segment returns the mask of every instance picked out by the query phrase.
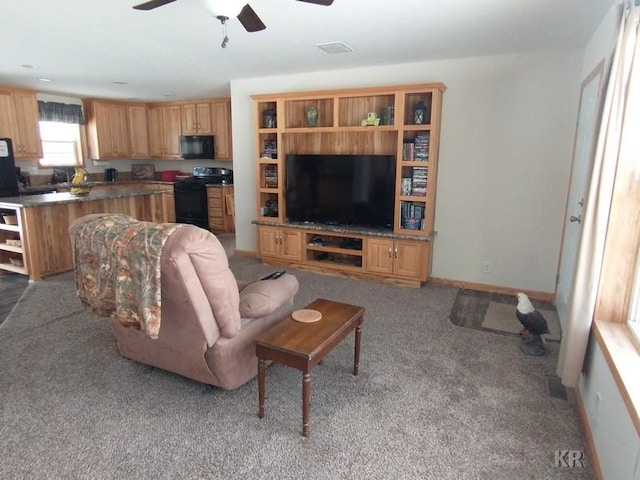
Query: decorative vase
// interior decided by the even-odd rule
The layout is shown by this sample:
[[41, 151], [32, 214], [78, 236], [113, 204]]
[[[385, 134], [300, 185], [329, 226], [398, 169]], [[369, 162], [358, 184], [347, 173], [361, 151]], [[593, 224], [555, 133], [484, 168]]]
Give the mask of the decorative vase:
[[319, 111], [317, 107], [313, 106], [312, 107], [308, 107], [306, 110], [306, 118], [308, 126], [313, 127], [317, 125], [318, 121]]

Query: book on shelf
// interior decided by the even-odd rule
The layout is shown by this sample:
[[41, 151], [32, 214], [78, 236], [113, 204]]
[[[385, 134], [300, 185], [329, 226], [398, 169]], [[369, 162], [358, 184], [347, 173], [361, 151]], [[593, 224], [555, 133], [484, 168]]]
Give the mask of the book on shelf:
[[411, 139], [404, 139], [403, 142], [403, 148], [402, 159], [405, 161], [414, 161], [415, 149], [414, 141]]
[[425, 204], [421, 202], [405, 202], [401, 202], [401, 210], [400, 227], [404, 229], [413, 230], [424, 230], [425, 224]]
[[417, 132], [414, 142], [414, 159], [417, 161], [427, 161], [429, 158], [429, 150], [430, 136], [430, 132], [426, 131], [427, 132]]
[[266, 188], [278, 188], [278, 171], [276, 165], [264, 165], [264, 183]]
[[411, 195], [420, 196], [426, 196], [427, 189], [428, 171], [428, 167], [414, 167], [412, 176], [411, 181]]
[[406, 196], [411, 195], [412, 185], [412, 178], [410, 177], [403, 177], [401, 181], [401, 195], [402, 195]]

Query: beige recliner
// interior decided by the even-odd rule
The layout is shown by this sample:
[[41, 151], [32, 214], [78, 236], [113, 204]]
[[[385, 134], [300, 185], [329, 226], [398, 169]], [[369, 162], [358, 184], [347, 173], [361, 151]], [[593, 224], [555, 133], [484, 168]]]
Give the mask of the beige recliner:
[[[257, 375], [257, 363], [253, 341], [258, 335], [289, 316], [293, 308], [293, 299], [298, 290], [298, 281], [293, 275], [285, 274], [278, 279], [258, 281], [239, 285], [230, 269], [224, 248], [212, 232], [190, 225], [181, 225], [166, 236], [160, 253], [160, 283], [161, 297], [160, 322], [156, 338], [115, 318], [112, 307], [119, 301], [109, 288], [100, 288], [101, 292], [109, 292], [95, 305], [87, 305], [102, 315], [110, 314], [110, 321], [120, 354], [130, 359], [228, 390], [239, 387]], [[78, 256], [78, 252], [103, 251], [108, 247], [98, 235], [85, 235], [93, 222], [106, 219], [109, 215], [95, 214], [78, 218], [68, 229], [74, 247], [76, 267], [76, 282], [82, 299], [81, 285], [88, 280], [81, 267], [82, 262], [95, 263], [96, 256], [85, 255], [91, 259]], [[88, 249], [82, 249], [82, 242], [91, 243]], [[153, 230], [155, 224], [145, 223], [147, 228]], [[96, 265], [97, 269], [105, 269], [105, 265]]]

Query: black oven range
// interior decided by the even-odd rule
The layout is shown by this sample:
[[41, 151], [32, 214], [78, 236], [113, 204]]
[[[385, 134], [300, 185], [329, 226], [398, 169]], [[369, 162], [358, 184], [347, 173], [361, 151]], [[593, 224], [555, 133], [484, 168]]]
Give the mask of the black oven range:
[[212, 167], [199, 167], [193, 167], [192, 176], [186, 179], [180, 180], [174, 183], [176, 222], [191, 224], [207, 229], [209, 228], [208, 216], [207, 193], [207, 185], [229, 185], [233, 184], [233, 173], [232, 169]]

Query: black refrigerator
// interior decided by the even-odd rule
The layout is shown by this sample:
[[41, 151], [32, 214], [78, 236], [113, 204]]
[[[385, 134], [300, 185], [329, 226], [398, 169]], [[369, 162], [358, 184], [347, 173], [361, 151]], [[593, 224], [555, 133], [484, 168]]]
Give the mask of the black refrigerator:
[[11, 138], [0, 138], [0, 197], [10, 197], [19, 195], [19, 190], [12, 144]]

